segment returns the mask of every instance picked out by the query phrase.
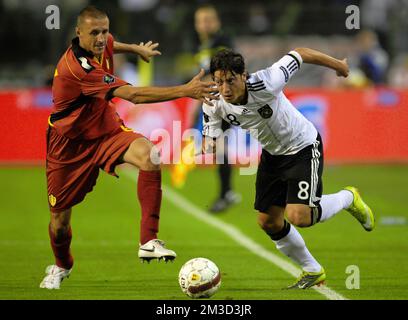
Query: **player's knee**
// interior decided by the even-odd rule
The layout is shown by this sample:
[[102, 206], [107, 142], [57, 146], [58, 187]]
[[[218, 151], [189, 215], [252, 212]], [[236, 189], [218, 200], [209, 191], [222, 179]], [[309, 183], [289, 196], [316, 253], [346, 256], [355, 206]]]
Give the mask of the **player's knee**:
[[290, 223], [298, 227], [306, 227], [310, 226], [310, 213], [308, 214], [304, 208], [287, 208], [286, 213], [288, 219]]
[[63, 239], [67, 239], [66, 238], [69, 233], [70, 227], [68, 226], [62, 226], [58, 228], [54, 231], [54, 237], [55, 235], [56, 242], [58, 242]]
[[259, 214], [257, 220], [258, 224], [264, 231], [268, 233], [273, 233], [278, 232], [283, 229], [284, 224], [284, 220], [282, 219], [274, 219], [270, 216], [266, 216], [262, 214]]
[[152, 146], [149, 153], [149, 165], [150, 165], [152, 170], [159, 170], [161, 161], [160, 152], [158, 148], [154, 145], [152, 145]]
[[139, 169], [147, 171], [160, 170], [160, 157], [156, 147], [149, 141], [145, 140], [142, 144], [141, 141], [136, 141], [131, 146], [125, 156], [125, 161], [134, 165], [138, 167]]
[[70, 210], [69, 210], [57, 213], [52, 213], [51, 222], [50, 224], [51, 230], [57, 240], [65, 238], [68, 233], [69, 233], [70, 227]]
[[142, 170], [149, 171], [158, 170], [160, 169], [160, 165], [159, 156], [157, 150], [154, 146], [145, 149], [141, 155], [140, 156], [140, 161], [139, 168]]

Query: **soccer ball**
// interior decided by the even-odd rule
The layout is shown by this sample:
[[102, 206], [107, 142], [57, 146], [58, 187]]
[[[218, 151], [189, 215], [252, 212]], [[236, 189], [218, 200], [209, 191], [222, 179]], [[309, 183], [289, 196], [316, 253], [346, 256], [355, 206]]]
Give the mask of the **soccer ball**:
[[205, 258], [200, 257], [198, 258], [193, 258], [185, 263], [180, 270], [179, 275], [179, 284], [183, 292], [192, 298], [209, 298], [217, 292], [221, 284], [221, 276], [218, 268], [215, 263]]

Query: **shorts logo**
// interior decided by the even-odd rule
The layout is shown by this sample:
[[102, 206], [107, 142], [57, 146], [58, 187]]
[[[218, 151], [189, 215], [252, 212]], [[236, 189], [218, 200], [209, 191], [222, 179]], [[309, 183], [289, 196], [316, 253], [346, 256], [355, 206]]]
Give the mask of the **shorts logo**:
[[273, 113], [273, 111], [269, 105], [267, 104], [257, 110], [261, 116], [262, 118], [266, 119], [271, 117]]
[[49, 196], [49, 202], [52, 207], [54, 207], [56, 203], [57, 200], [55, 196], [51, 194]]
[[104, 75], [103, 80], [105, 83], [110, 84], [114, 82], [115, 80], [116, 79], [112, 76], [107, 74], [108, 75]]

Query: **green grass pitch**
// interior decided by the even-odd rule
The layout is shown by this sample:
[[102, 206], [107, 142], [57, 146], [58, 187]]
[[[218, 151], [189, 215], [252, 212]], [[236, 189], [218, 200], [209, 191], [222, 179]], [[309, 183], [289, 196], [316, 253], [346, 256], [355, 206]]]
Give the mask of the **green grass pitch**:
[[[239, 245], [227, 235], [187, 214], [184, 209], [163, 198], [159, 237], [179, 254], [174, 263], [155, 262], [142, 264], [137, 257], [140, 211], [136, 196], [136, 183], [119, 169], [120, 180], [101, 173], [96, 188], [81, 204], [74, 208], [72, 220], [73, 234], [72, 250], [75, 258], [75, 265], [70, 278], [62, 283], [61, 290], [50, 291], [38, 288], [46, 266], [53, 262], [47, 231], [49, 216], [47, 205], [46, 182], [43, 167], [23, 168], [1, 167], [0, 172], [0, 299], [190, 299], [181, 292], [177, 282], [178, 272], [183, 263], [194, 257], [207, 257], [218, 265], [222, 273], [222, 286], [213, 299], [327, 299], [315, 290], [281, 290], [295, 279], [291, 275]], [[356, 166], [326, 166], [324, 177], [324, 193], [332, 193], [347, 185], [354, 185], [359, 188], [366, 202], [372, 207], [377, 219], [376, 229], [372, 233], [367, 232], [344, 210], [331, 220], [306, 229], [300, 229], [310, 251], [325, 268], [327, 273], [327, 286], [348, 299], [408, 299], [408, 212], [406, 204], [407, 197], [408, 166]], [[236, 227], [247, 236], [275, 254], [283, 257], [256, 224], [256, 215], [253, 209], [255, 175], [241, 177], [236, 169], [233, 181], [237, 191], [243, 195], [243, 203], [216, 217]], [[190, 174], [185, 187], [177, 192], [202, 210], [208, 207], [217, 194], [216, 172], [213, 168], [193, 170]], [[346, 268], [350, 265], [358, 266], [360, 273], [360, 288], [351, 290], [346, 288]], [[169, 171], [163, 169], [163, 183], [170, 187]]]

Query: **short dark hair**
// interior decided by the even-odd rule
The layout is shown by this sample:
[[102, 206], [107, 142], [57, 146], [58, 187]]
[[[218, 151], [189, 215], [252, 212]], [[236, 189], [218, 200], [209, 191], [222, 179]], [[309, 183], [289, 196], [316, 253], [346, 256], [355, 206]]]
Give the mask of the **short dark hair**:
[[218, 52], [212, 57], [210, 65], [210, 72], [212, 76], [218, 69], [225, 72], [229, 71], [234, 74], [243, 74], [245, 71], [245, 64], [244, 59], [242, 55], [233, 51], [229, 49], [223, 49]]
[[81, 24], [84, 19], [90, 17], [90, 18], [99, 19], [107, 18], [108, 17], [106, 13], [100, 9], [92, 5], [88, 5], [88, 6], [81, 10], [77, 18], [77, 25]]

